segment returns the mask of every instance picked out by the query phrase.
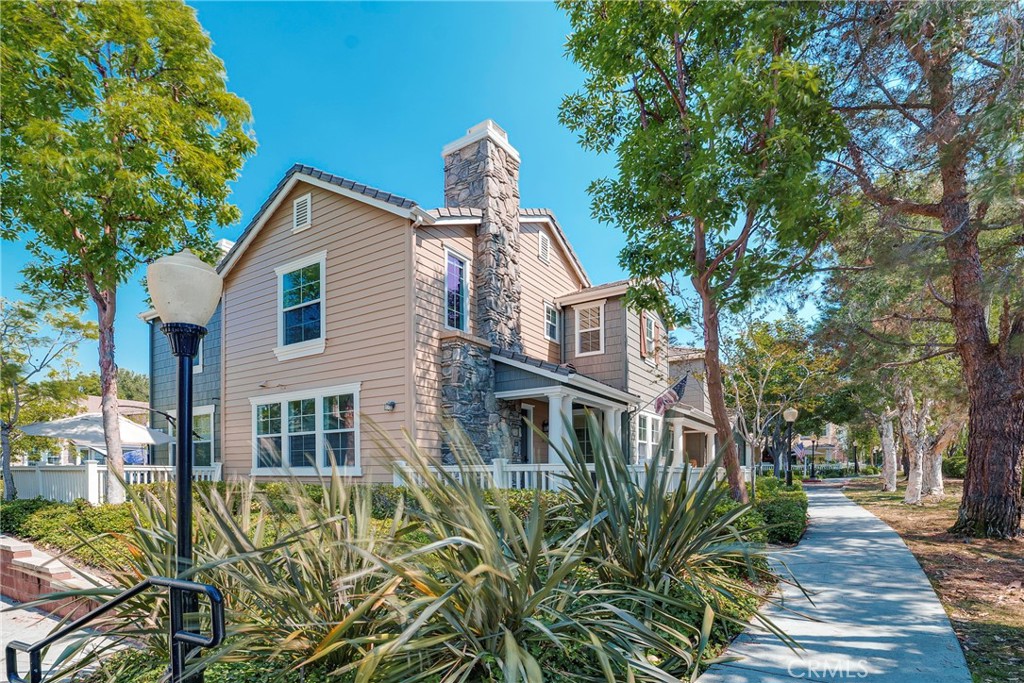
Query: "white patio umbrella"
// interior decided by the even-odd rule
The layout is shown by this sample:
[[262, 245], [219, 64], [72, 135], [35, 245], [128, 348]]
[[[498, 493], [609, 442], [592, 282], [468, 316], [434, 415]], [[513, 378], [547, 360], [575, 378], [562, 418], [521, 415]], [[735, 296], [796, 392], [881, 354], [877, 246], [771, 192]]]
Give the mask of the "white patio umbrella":
[[[97, 449], [106, 449], [106, 443], [104, 435], [102, 413], [84, 413], [74, 416], [47, 422], [32, 423], [20, 428], [27, 435], [67, 439], [79, 446]], [[164, 432], [140, 425], [123, 417], [119, 417], [119, 424], [122, 443], [128, 445], [160, 445], [172, 442], [173, 438]]]

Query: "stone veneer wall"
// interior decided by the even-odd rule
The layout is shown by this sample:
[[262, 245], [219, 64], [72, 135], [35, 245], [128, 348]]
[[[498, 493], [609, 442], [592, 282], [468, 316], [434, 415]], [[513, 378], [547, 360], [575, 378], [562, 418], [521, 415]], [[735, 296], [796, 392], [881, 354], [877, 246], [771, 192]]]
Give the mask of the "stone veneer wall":
[[521, 323], [521, 289], [519, 270], [519, 160], [487, 136], [445, 155], [444, 183], [445, 206], [482, 209], [483, 215], [477, 231], [473, 266], [476, 292], [475, 310], [476, 333], [499, 347], [522, 352]]
[[[522, 420], [515, 402], [496, 399], [494, 393], [494, 366], [488, 348], [472, 340], [457, 335], [441, 339], [441, 406], [447, 417], [456, 421], [476, 446], [484, 462], [503, 457], [513, 462], [521, 462], [520, 443]], [[442, 444], [442, 460], [444, 464], [454, 464], [454, 458], [447, 442]]]

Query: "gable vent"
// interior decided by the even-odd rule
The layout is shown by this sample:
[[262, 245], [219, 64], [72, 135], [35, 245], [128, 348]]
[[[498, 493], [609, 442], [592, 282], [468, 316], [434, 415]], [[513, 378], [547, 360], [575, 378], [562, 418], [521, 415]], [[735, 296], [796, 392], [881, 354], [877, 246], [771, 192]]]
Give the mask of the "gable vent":
[[551, 242], [549, 237], [543, 232], [538, 232], [539, 238], [538, 251], [540, 260], [545, 263], [550, 264], [551, 260]]
[[311, 194], [307, 194], [293, 201], [293, 231], [301, 230], [310, 227], [311, 223]]

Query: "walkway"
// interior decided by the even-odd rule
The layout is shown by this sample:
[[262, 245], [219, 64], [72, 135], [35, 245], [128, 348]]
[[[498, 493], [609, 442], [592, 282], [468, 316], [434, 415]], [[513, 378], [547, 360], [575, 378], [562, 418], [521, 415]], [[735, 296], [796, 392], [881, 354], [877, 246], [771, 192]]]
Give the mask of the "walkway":
[[813, 681], [864, 681], [868, 683], [901, 683], [912, 680], [933, 683], [971, 683], [971, 678], [958, 642], [947, 617], [924, 572], [900, 537], [888, 526], [833, 487], [808, 485], [810, 525], [799, 546], [773, 553], [772, 558], [784, 563], [813, 599], [813, 605], [797, 589], [787, 586], [782, 595], [785, 606], [806, 616], [797, 615], [773, 605], [766, 612], [771, 620], [803, 647], [795, 653], [771, 635], [749, 629], [735, 641], [727, 654], [743, 658], [738, 661], [714, 665], [699, 679], [699, 683], [793, 683], [794, 679]]

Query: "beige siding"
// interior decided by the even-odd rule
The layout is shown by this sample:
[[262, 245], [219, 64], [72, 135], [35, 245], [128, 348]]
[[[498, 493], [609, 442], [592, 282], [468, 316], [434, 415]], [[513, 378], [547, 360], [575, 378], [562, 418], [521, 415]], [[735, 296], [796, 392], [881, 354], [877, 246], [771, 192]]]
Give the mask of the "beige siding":
[[[391, 481], [391, 476], [367, 417], [398, 439], [407, 423], [409, 362], [410, 316], [405, 278], [411, 257], [410, 221], [330, 191], [300, 183], [275, 211], [226, 278], [224, 300], [223, 438], [226, 475], [250, 475], [252, 462], [252, 412], [249, 398], [361, 382], [361, 463], [364, 481]], [[276, 267], [321, 251], [326, 251], [326, 350], [321, 354], [280, 361], [274, 355], [278, 331], [278, 301]], [[312, 191], [313, 227], [296, 234], [291, 233], [292, 199]], [[397, 401], [397, 410], [389, 413], [382, 408], [387, 401]]]
[[[545, 338], [544, 304], [553, 302], [554, 298], [578, 291], [582, 287], [582, 283], [569, 264], [566, 257], [551, 234], [551, 229], [546, 223], [522, 223], [520, 239], [521, 320], [522, 336], [525, 354], [556, 363], [562, 362], [560, 345]], [[539, 257], [539, 235], [542, 231], [551, 241], [551, 263], [542, 262]]]
[[626, 312], [619, 297], [605, 300], [603, 321], [604, 329], [604, 353], [580, 356], [576, 356], [576, 310], [590, 306], [595, 303], [576, 304], [564, 307], [565, 349], [565, 360], [575, 366], [578, 372], [622, 390], [627, 390], [626, 365], [624, 332]]
[[445, 330], [445, 249], [451, 249], [470, 261], [470, 275], [467, 279], [469, 300], [468, 313], [468, 332], [474, 333], [474, 309], [475, 289], [473, 269], [475, 225], [452, 225], [448, 226], [422, 226], [416, 229], [415, 260], [416, 264], [414, 325], [415, 337], [416, 441], [428, 454], [439, 454], [442, 439], [440, 340]]

